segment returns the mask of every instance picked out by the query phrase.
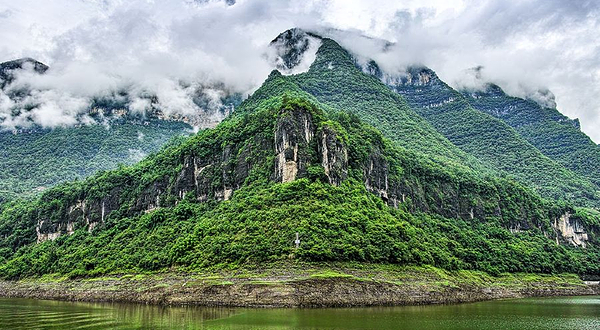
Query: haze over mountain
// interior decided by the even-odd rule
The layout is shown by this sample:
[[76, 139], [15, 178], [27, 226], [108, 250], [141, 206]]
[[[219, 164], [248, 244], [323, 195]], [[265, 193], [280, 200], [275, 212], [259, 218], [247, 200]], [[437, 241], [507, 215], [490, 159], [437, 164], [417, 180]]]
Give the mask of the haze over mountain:
[[5, 41], [0, 49], [0, 62], [30, 56], [50, 66], [53, 72], [36, 85], [57, 87], [59, 94], [47, 97], [83, 111], [84, 106], [79, 101], [95, 94], [109, 94], [132, 85], [136, 86], [132, 96], [143, 96], [144, 91], [154, 94], [162, 93], [163, 105], [178, 104], [173, 111], [195, 111], [189, 90], [178, 83], [194, 81], [210, 86], [216, 82], [244, 95], [257, 87], [272, 68], [264, 56], [267, 45], [278, 32], [297, 26], [331, 37], [353, 53], [373, 57], [386, 72], [402, 71], [407, 65], [421, 64], [429, 67], [454, 88], [469, 82], [463, 70], [484, 65], [485, 79], [496, 83], [511, 95], [522, 97], [535, 96], [540, 89], [550, 89], [557, 97], [558, 109], [572, 118], [582, 118], [582, 130], [598, 142], [598, 120], [598, 41], [594, 32], [598, 24], [598, 3], [593, 1], [517, 1], [509, 4], [498, 0], [474, 1], [463, 0], [449, 1], [401, 2], [291, 1], [175, 1], [159, 3], [140, 0], [123, 2], [114, 0], [85, 2], [55, 1], [50, 5], [25, 0], [0, 4], [0, 35]]
[[[511, 277], [510, 288], [533, 296], [523, 277], [568, 273], [583, 288], [582, 278], [600, 279], [600, 148], [583, 130], [586, 119], [572, 119], [560, 112], [553, 92], [531, 82], [520, 82], [521, 74], [493, 76], [500, 66], [468, 66], [443, 78], [454, 55], [426, 55], [442, 46], [405, 48], [406, 42], [426, 35], [417, 27], [482, 14], [467, 6], [441, 13], [412, 9], [391, 12], [405, 38], [395, 40], [366, 35], [367, 30], [385, 35], [388, 28], [374, 20], [366, 31], [337, 29], [326, 14], [311, 19], [310, 14], [338, 4], [326, 2], [295, 8], [294, 3], [192, 1], [176, 5], [135, 2], [124, 4], [107, 1], [93, 19], [74, 18], [74, 25], [51, 38], [51, 59], [23, 57], [0, 63], [0, 159], [0, 280], [30, 279], [91, 282], [116, 273], [133, 282], [130, 294], [138, 297], [162, 292], [163, 278], [151, 278], [152, 285], [144, 288], [133, 274], [175, 275], [187, 279], [226, 270], [265, 269], [287, 270], [289, 266], [319, 265], [362, 268], [366, 271], [419, 272], [418, 281], [434, 271], [444, 287], [438, 292], [463, 291], [442, 279], [447, 273], [480, 290], [491, 278]], [[289, 28], [289, 20], [277, 22], [277, 11], [298, 13], [299, 27]], [[350, 290], [337, 276], [314, 279], [311, 274], [307, 283], [326, 283]], [[233, 297], [239, 294], [220, 281], [201, 288], [211, 296], [217, 286]], [[583, 14], [574, 9], [552, 22], [562, 27]], [[405, 285], [386, 280], [367, 279], [383, 289]], [[562, 291], [562, 281], [551, 279], [543, 287]], [[488, 23], [478, 41], [492, 42]], [[191, 295], [186, 283], [157, 299], [180, 291]], [[245, 291], [241, 296], [259, 301], [258, 291]], [[466, 3], [482, 10], [496, 2]], [[498, 39], [493, 44], [506, 47], [512, 42]], [[431, 291], [426, 284], [411, 296]], [[596, 10], [579, 4], [591, 16]], [[261, 290], [264, 284], [247, 281]], [[385, 20], [390, 14], [375, 10]]]

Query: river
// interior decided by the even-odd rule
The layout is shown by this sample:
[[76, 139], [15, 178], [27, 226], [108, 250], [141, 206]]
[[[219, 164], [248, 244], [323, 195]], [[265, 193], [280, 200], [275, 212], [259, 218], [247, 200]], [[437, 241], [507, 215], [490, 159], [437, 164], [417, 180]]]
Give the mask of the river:
[[148, 306], [144, 305], [100, 303], [76, 303], [27, 299], [0, 299], [0, 329], [200, 329], [414, 329], [500, 329], [504, 330], [515, 329], [531, 330], [538, 329], [600, 329], [600, 296], [558, 297], [503, 300], [451, 305], [321, 309], [264, 309]]

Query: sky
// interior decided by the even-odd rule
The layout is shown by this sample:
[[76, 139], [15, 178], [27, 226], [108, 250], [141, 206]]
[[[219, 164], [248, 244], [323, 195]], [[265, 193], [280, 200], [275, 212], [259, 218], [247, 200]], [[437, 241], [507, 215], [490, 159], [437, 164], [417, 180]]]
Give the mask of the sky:
[[[247, 93], [258, 87], [273, 68], [266, 55], [269, 42], [284, 30], [295, 27], [316, 31], [333, 37], [354, 53], [373, 56], [386, 71], [400, 71], [409, 64], [422, 64], [434, 69], [444, 81], [455, 87], [474, 85], [468, 69], [482, 65], [482, 79], [496, 83], [511, 95], [534, 98], [542, 102], [555, 101], [559, 110], [570, 118], [580, 118], [582, 128], [596, 143], [600, 140], [600, 1], [558, 0], [422, 0], [418, 1], [286, 0], [168, 0], [0, 0], [0, 62], [26, 56], [40, 60], [52, 67], [43, 78], [25, 74], [20, 80], [41, 90], [31, 97], [44, 104], [35, 115], [38, 122], [50, 127], [75, 123], [90, 96], [126, 88], [136, 95], [156, 93], [167, 113], [190, 113], [198, 110], [191, 100], [192, 90], [198, 86], [224, 86], [226, 90]], [[386, 53], [380, 53], [380, 43], [364, 37], [388, 40], [396, 44]], [[11, 107], [11, 102], [0, 94], [0, 114]], [[140, 109], [147, 105], [141, 96], [134, 105]], [[554, 100], [545, 99], [544, 88], [553, 92]]]

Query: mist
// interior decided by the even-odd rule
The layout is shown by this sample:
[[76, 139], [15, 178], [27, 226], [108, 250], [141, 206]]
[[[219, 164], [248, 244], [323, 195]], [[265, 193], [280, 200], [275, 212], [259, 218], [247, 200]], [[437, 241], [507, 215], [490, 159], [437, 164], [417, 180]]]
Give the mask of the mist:
[[163, 112], [176, 115], [193, 115], [204, 110], [191, 101], [199, 88], [217, 105], [223, 93], [249, 94], [259, 86], [274, 66], [268, 55], [268, 43], [287, 28], [298, 27], [334, 38], [353, 53], [375, 59], [387, 73], [400, 72], [408, 65], [421, 64], [430, 67], [445, 81], [455, 87], [473, 84], [467, 69], [483, 65], [483, 80], [499, 84], [509, 95], [537, 98], [540, 103], [549, 102], [539, 90], [550, 89], [559, 110], [571, 118], [581, 118], [582, 129], [596, 141], [600, 141], [600, 39], [597, 34], [600, 14], [599, 4], [591, 1], [532, 0], [507, 2], [498, 0], [476, 1], [293, 1], [195, 1], [189, 0], [173, 1], [115, 0], [81, 1], [59, 0], [42, 2], [30, 0], [14, 1], [0, 0], [0, 62], [22, 57], [32, 57], [50, 66], [46, 74], [40, 76], [27, 71], [19, 75], [12, 88], [30, 86], [37, 91], [21, 102], [40, 103], [40, 107], [21, 117], [12, 111], [17, 105], [4, 94], [0, 94], [0, 119], [3, 127], [13, 127], [32, 121], [47, 128], [89, 122], [86, 112], [91, 97], [125, 89], [131, 97], [130, 110], [142, 112], [149, 107], [147, 95], [155, 95]]

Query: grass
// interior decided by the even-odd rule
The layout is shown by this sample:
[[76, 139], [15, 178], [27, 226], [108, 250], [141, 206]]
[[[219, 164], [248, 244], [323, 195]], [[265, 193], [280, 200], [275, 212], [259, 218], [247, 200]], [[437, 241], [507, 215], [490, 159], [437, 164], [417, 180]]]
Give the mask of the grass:
[[[574, 286], [585, 286], [584, 282], [575, 274], [542, 274], [520, 273], [505, 273], [498, 276], [493, 276], [484, 272], [467, 270], [450, 271], [430, 266], [404, 266], [384, 264], [336, 263], [277, 262], [272, 264], [250, 266], [227, 270], [219, 269], [207, 269], [201, 272], [168, 272], [118, 275], [87, 278], [82, 279], [86, 287], [94, 283], [115, 282], [120, 286], [126, 283], [139, 282], [138, 286], [157, 288], [171, 287], [175, 282], [183, 286], [198, 286], [231, 285], [235, 283], [246, 283], [264, 285], [270, 285], [310, 279], [324, 280], [329, 279], [350, 279], [358, 281], [370, 281], [410, 287], [423, 287], [433, 291], [464, 287], [487, 287], [524, 288], [531, 285]], [[36, 278], [27, 278], [19, 281], [23, 283], [42, 284], [61, 283], [69, 280], [66, 276], [54, 275], [44, 275]]]

